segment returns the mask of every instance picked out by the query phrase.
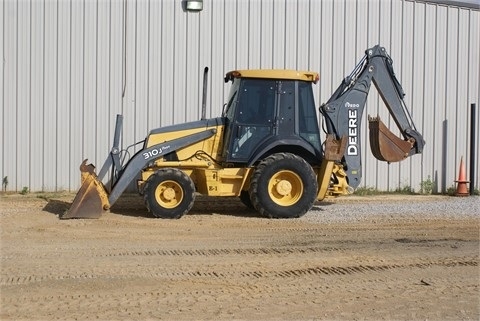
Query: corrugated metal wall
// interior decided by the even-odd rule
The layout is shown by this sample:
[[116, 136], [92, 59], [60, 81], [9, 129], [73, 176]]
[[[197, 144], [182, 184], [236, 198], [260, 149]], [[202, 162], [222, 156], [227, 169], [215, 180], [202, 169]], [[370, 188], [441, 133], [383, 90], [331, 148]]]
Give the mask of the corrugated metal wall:
[[[150, 128], [199, 119], [203, 66], [210, 66], [207, 117], [220, 115], [228, 88], [222, 77], [231, 69], [262, 68], [308, 69], [321, 72], [321, 80], [315, 89], [317, 104], [325, 102], [342, 79], [351, 71], [366, 49], [378, 43], [386, 47], [393, 59], [395, 70], [407, 94], [406, 100], [417, 126], [427, 143], [424, 153], [399, 164], [387, 164], [376, 161], [364, 146], [364, 175], [362, 185], [385, 190], [408, 186], [418, 191], [420, 182], [430, 176], [442, 191], [454, 184], [461, 156], [468, 160], [469, 107], [471, 103], [479, 104], [480, 79], [479, 72], [479, 10], [412, 1], [348, 0], [341, 1], [297, 0], [204, 0], [204, 10], [199, 13], [184, 13], [181, 0], [99, 0], [53, 0], [47, 1], [5, 0], [0, 3], [0, 43], [3, 62], [0, 67], [1, 129], [0, 169], [2, 177], [8, 176], [8, 190], [21, 190], [24, 186], [33, 191], [75, 190], [80, 186], [78, 166], [85, 157], [100, 167], [110, 149], [116, 113], [125, 114], [124, 146], [142, 140]], [[388, 115], [377, 93], [372, 93], [368, 98], [366, 114], [378, 114], [389, 123]], [[368, 145], [365, 116], [363, 124], [364, 145]], [[477, 161], [480, 152], [477, 138]], [[478, 188], [478, 166], [475, 174]]]

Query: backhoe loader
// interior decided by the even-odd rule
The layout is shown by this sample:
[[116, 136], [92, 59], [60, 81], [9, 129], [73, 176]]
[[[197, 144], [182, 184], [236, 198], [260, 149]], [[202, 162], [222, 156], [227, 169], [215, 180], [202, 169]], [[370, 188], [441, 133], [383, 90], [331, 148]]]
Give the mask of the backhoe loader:
[[[396, 137], [378, 117], [369, 117], [371, 151], [378, 160], [389, 162], [397, 162], [422, 151], [425, 143], [422, 136], [416, 129], [403, 99], [405, 94], [393, 71], [392, 60], [383, 47], [377, 45], [365, 51], [365, 55], [349, 76], [344, 79], [328, 101], [319, 108], [327, 137], [322, 143], [312, 87], [319, 79], [318, 73], [309, 71], [279, 70], [236, 70], [226, 73], [225, 82], [231, 82], [230, 94], [220, 117], [205, 120], [205, 94], [201, 120], [158, 128], [150, 131], [143, 142], [143, 148], [126, 161], [122, 161], [124, 152], [119, 145], [124, 117], [117, 115], [113, 146], [97, 177], [94, 165], [84, 160], [80, 166], [82, 184], [70, 208], [60, 218], [97, 218], [114, 204], [131, 183], [136, 180], [138, 191], [152, 215], [159, 218], [179, 218], [192, 208], [197, 193], [210, 196], [236, 196], [247, 206], [270, 218], [291, 218], [300, 217], [310, 210], [315, 201], [352, 193], [359, 184], [362, 175], [360, 130], [362, 115], [372, 80], [403, 137]], [[204, 81], [204, 94], [206, 85], [206, 67]]]

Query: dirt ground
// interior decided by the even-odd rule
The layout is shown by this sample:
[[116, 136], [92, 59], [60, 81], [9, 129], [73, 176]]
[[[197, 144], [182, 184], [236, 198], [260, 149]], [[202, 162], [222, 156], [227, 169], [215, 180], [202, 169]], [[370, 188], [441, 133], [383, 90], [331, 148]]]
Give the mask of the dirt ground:
[[[307, 220], [270, 220], [259, 217], [235, 199], [199, 199], [191, 212], [179, 220], [152, 219], [137, 196], [125, 196], [107, 213], [97, 220], [59, 220], [57, 216], [70, 206], [74, 194], [59, 195], [49, 198], [31, 194], [0, 196], [0, 221], [1, 231], [0, 320], [476, 320], [480, 320], [479, 241], [479, 220], [475, 218], [450, 219], [417, 217], [392, 220], [385, 216], [356, 222], [339, 222], [322, 224]], [[328, 207], [336, 204], [322, 203], [316, 206], [326, 208], [321, 215], [328, 215]]]

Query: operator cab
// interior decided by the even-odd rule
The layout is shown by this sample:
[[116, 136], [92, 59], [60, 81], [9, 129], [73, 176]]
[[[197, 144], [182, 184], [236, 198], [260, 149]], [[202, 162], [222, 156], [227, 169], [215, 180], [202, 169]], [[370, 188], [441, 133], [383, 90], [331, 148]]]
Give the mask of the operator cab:
[[321, 145], [317, 118], [312, 89], [312, 84], [318, 80], [318, 73], [280, 70], [245, 70], [226, 73], [225, 82], [232, 81], [232, 85], [227, 103], [223, 112], [225, 119], [225, 135], [223, 156], [226, 162], [237, 163], [252, 163], [261, 156], [276, 147], [281, 146], [286, 151], [295, 148], [302, 148], [318, 160], [318, 155], [321, 155]]

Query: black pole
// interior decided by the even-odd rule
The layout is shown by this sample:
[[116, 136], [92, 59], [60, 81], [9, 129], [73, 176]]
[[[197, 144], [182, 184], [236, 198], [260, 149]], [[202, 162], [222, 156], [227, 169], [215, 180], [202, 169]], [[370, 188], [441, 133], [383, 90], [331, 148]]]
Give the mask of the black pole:
[[476, 104], [472, 102], [471, 107], [471, 121], [470, 142], [470, 173], [469, 194], [472, 195], [474, 194], [475, 178], [475, 144], [476, 137], [475, 133], [476, 129], [475, 127], [476, 113]]
[[204, 120], [206, 119], [206, 107], [207, 91], [208, 73], [209, 68], [207, 67], [204, 68], [203, 86], [202, 105], [201, 119]]

